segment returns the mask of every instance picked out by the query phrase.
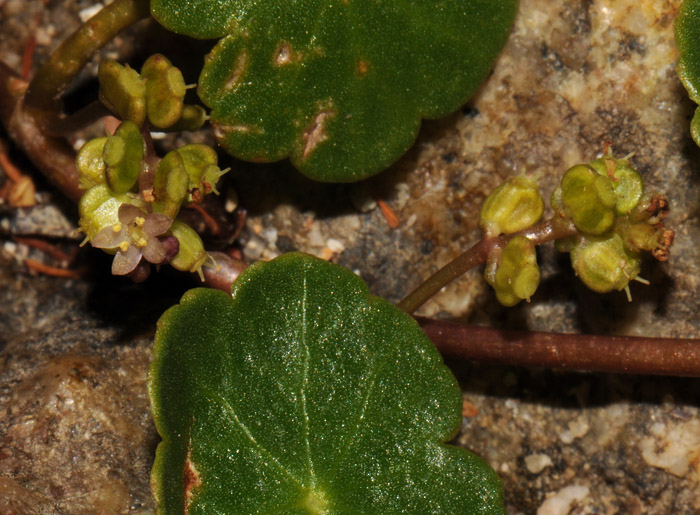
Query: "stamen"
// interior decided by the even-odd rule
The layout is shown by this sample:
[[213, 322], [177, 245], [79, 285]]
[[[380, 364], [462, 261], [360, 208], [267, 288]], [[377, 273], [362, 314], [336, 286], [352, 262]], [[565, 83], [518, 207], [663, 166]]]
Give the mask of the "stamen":
[[143, 217], [137, 216], [134, 220], [135, 226], [140, 227], [142, 227], [143, 226], [145, 222], [145, 218]]
[[121, 223], [117, 223], [112, 226], [113, 231], [116, 233], [120, 232], [122, 230], [122, 226]]
[[120, 249], [122, 253], [126, 253], [129, 248], [129, 243], [125, 241], [124, 241], [119, 244], [119, 249]]
[[634, 280], [648, 286], [649, 284], [650, 286], [650, 281], [647, 280], [640, 277], [639, 275], [632, 279]]
[[624, 289], [627, 296], [628, 302], [632, 302], [632, 298], [631, 293], [629, 286], [630, 285], [626, 285]]

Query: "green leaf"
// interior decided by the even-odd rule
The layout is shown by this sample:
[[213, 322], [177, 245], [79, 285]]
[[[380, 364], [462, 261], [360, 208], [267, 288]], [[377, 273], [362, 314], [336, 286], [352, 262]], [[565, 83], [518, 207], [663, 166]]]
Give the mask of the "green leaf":
[[414, 142], [422, 118], [441, 118], [463, 105], [485, 79], [508, 34], [517, 9], [517, 0], [426, 0], [405, 2], [366, 0], [242, 0], [223, 2], [216, 0], [150, 0], [153, 16], [169, 30], [199, 38], [222, 38], [206, 60], [199, 84], [199, 95], [212, 110], [211, 117], [221, 144], [234, 156], [253, 161], [274, 161], [290, 157], [294, 165], [307, 176], [324, 181], [355, 181], [378, 172], [399, 158]]
[[149, 385], [154, 417], [163, 442], [159, 445], [152, 474], [153, 492], [163, 513], [412, 513], [503, 513], [502, 488], [497, 475], [479, 458], [465, 450], [443, 443], [455, 435], [460, 425], [461, 396], [456, 381], [434, 347], [412, 318], [382, 299], [370, 296], [365, 284], [349, 270], [303, 254], [288, 254], [268, 263], [259, 262], [246, 270], [234, 284], [232, 296], [216, 290], [196, 289], [185, 294], [180, 304], [165, 312], [158, 325]]
[[[677, 74], [688, 92], [690, 98], [696, 103], [700, 103], [700, 0], [685, 0], [681, 6], [675, 24], [675, 35], [676, 43], [680, 53], [677, 68]], [[696, 143], [700, 146], [700, 109], [696, 109], [691, 125], [691, 134]]]

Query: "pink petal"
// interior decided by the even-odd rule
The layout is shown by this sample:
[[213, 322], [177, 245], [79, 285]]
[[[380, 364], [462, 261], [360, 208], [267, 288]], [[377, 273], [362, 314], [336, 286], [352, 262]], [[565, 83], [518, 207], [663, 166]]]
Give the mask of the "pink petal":
[[144, 217], [147, 215], [142, 210], [135, 206], [127, 203], [124, 203], [120, 205], [118, 212], [118, 217], [121, 223], [125, 224], [129, 224], [133, 222], [137, 217]]
[[155, 264], [160, 264], [165, 260], [166, 256], [166, 251], [162, 243], [155, 237], [152, 237], [148, 239], [146, 246], [142, 248], [142, 253], [144, 258], [149, 262]]
[[142, 256], [141, 251], [133, 245], [130, 245], [126, 252], [118, 251], [114, 258], [112, 266], [112, 275], [125, 275], [134, 270], [140, 261]]
[[118, 231], [114, 231], [113, 225], [100, 230], [97, 234], [91, 241], [91, 246], [98, 248], [105, 248], [109, 249], [118, 247], [122, 242], [126, 240], [126, 235], [123, 227]]
[[169, 229], [173, 222], [172, 218], [161, 213], [151, 213], [146, 219], [143, 228], [144, 232], [149, 236], [159, 236], [166, 232]]

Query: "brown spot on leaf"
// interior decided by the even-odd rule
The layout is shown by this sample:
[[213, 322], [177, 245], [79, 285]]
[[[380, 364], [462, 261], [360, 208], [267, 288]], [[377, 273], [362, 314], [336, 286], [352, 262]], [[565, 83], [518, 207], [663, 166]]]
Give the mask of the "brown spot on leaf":
[[239, 55], [233, 68], [231, 74], [221, 89], [219, 96], [222, 96], [236, 90], [240, 85], [244, 75], [247, 70], [249, 59], [249, 54], [247, 50], [243, 50]]
[[282, 42], [282, 44], [278, 47], [274, 61], [275, 65], [281, 66], [286, 65], [291, 63], [293, 59], [293, 51], [290, 45], [286, 42]]
[[359, 75], [364, 76], [368, 73], [369, 69], [369, 65], [366, 60], [360, 59], [357, 64], [357, 71]]
[[184, 503], [185, 515], [189, 512], [190, 505], [194, 497], [193, 490], [201, 485], [201, 479], [200, 475], [191, 459], [191, 450], [188, 449], [187, 457], [185, 462], [183, 474], [184, 494]]
[[325, 128], [326, 121], [335, 115], [335, 111], [328, 109], [326, 109], [321, 111], [316, 115], [312, 124], [304, 131], [303, 138], [305, 143], [302, 152], [301, 159], [306, 160], [311, 153], [319, 144], [328, 138]]
[[215, 136], [219, 139], [223, 139], [227, 134], [232, 132], [245, 133], [263, 134], [264, 130], [258, 127], [242, 124], [228, 125], [230, 124], [220, 124], [214, 123], [212, 124]]

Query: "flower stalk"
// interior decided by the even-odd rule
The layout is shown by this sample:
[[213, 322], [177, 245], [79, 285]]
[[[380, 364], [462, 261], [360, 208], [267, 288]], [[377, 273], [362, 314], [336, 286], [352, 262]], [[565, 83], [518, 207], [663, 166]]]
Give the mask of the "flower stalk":
[[483, 239], [436, 272], [409, 294], [397, 306], [409, 314], [413, 313], [445, 286], [471, 269], [486, 262], [490, 254], [497, 248], [504, 248], [511, 239], [517, 236], [523, 236], [527, 238], [535, 245], [562, 238], [576, 234], [576, 230], [571, 223], [556, 215], [551, 218], [526, 229], [511, 234]]

